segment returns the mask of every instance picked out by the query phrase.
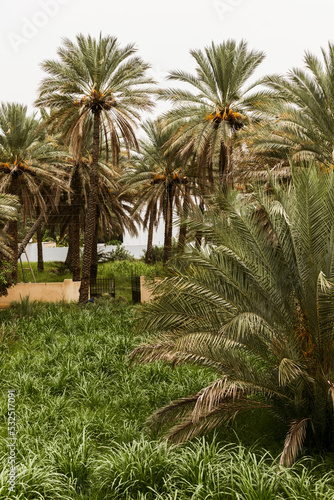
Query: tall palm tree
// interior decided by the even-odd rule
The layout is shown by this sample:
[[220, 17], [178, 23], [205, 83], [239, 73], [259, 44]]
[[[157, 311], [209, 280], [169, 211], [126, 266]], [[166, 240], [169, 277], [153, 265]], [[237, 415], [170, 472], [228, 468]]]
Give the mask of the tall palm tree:
[[48, 74], [41, 83], [37, 105], [51, 108], [50, 121], [55, 131], [61, 129], [70, 147], [74, 159], [80, 158], [84, 149], [89, 144], [91, 132], [93, 136], [91, 154], [90, 187], [87, 210], [80, 296], [80, 302], [88, 301], [92, 253], [96, 222], [96, 212], [98, 192], [98, 165], [100, 153], [101, 137], [105, 137], [105, 144], [112, 153], [113, 161], [117, 164], [121, 137], [126, 151], [138, 146], [133, 126], [140, 116], [140, 111], [151, 109], [150, 89], [146, 86], [154, 82], [145, 75], [149, 65], [145, 63], [135, 54], [136, 48], [131, 44], [121, 48], [115, 37], [107, 36], [96, 39], [78, 34], [74, 43], [67, 39], [63, 40], [63, 47], [58, 49], [59, 61], [45, 61], [42, 66]]
[[267, 158], [276, 158], [276, 161], [287, 161], [288, 156], [292, 161], [315, 161], [329, 168], [334, 162], [334, 145], [333, 141], [334, 129], [334, 44], [329, 43], [328, 52], [322, 49], [323, 62], [309, 52], [305, 53], [304, 61], [306, 70], [294, 68], [285, 76], [277, 75], [267, 76], [263, 81], [270, 90], [264, 110], [268, 117], [265, 126], [256, 126], [251, 132], [250, 142], [253, 150]]
[[170, 259], [172, 247], [173, 213], [176, 208], [180, 208], [180, 201], [183, 197], [188, 181], [185, 162], [180, 157], [175, 149], [166, 151], [166, 146], [171, 136], [172, 130], [163, 130], [163, 124], [158, 121], [147, 120], [143, 125], [143, 129], [147, 137], [140, 142], [141, 155], [134, 164], [134, 169], [128, 177], [128, 181], [132, 188], [137, 188], [137, 201], [134, 206], [135, 212], [145, 209], [144, 223], [149, 225], [148, 255], [152, 245], [153, 229], [159, 219], [162, 212], [165, 223], [164, 246], [164, 264]]
[[[162, 213], [159, 206], [159, 198], [152, 196], [147, 198], [147, 191], [152, 185], [152, 175], [157, 172], [152, 172], [151, 165], [145, 161], [145, 155], [136, 153], [131, 156], [129, 164], [125, 166], [124, 172], [121, 180], [125, 190], [131, 195], [133, 204], [132, 211], [132, 217], [139, 216], [138, 223], [142, 225], [142, 228], [148, 232], [145, 256], [146, 263], [152, 263], [153, 242], [154, 231], [158, 226]], [[146, 198], [143, 205], [143, 194]]]
[[[0, 107], [0, 193], [5, 193], [17, 196], [21, 204], [23, 222], [27, 217], [35, 219], [36, 209], [45, 216], [46, 212], [46, 203], [45, 196], [48, 196], [48, 188], [58, 185], [66, 186], [60, 177], [61, 171], [56, 166], [62, 157], [61, 152], [55, 149], [53, 142], [49, 141], [45, 131], [41, 129], [41, 122], [37, 119], [35, 114], [30, 116], [27, 113], [27, 107], [16, 103], [2, 103]], [[17, 220], [12, 220], [9, 224], [8, 232], [11, 238], [12, 255], [14, 267], [14, 274], [17, 279], [18, 235]]]
[[111, 234], [123, 234], [126, 229], [132, 235], [138, 235], [136, 224], [139, 220], [139, 214], [131, 216], [133, 201], [132, 193], [129, 190], [122, 182], [122, 160], [117, 167], [105, 161], [100, 161], [99, 166], [99, 181], [98, 204], [97, 217], [91, 271], [92, 282], [95, 282], [97, 274], [98, 251], [97, 247], [99, 232], [101, 237], [106, 241]]
[[[80, 236], [83, 231], [85, 223], [87, 200], [89, 193], [90, 162], [88, 158], [82, 157], [79, 162], [74, 162], [72, 158], [68, 158], [66, 171], [69, 177], [70, 193], [64, 192], [57, 206], [57, 213], [51, 215], [48, 219], [49, 229], [57, 227], [61, 238], [68, 237], [69, 247], [68, 254], [65, 262], [72, 268], [74, 281], [80, 281]], [[98, 174], [99, 178], [96, 225], [91, 269], [95, 271], [91, 273], [92, 283], [96, 279], [97, 251], [97, 236], [107, 238], [112, 233], [122, 233], [127, 230], [132, 234], [137, 234], [135, 223], [139, 217], [131, 217], [133, 195], [121, 184], [122, 176], [122, 165], [115, 166], [105, 161], [103, 151], [98, 166]]]
[[[303, 445], [312, 448], [333, 450], [334, 446], [334, 226], [334, 171], [319, 173], [319, 169], [311, 167], [293, 170], [293, 185], [286, 189], [271, 181], [272, 194], [265, 194], [260, 190], [255, 194], [252, 204], [220, 200], [219, 210], [194, 223], [194, 228], [202, 230], [207, 242], [206, 247], [189, 252], [173, 277], [164, 280], [157, 288], [158, 298], [143, 310], [143, 326], [149, 331], [159, 332], [150, 342], [135, 349], [131, 357], [137, 362], [167, 361], [173, 365], [187, 363], [211, 368], [218, 378], [198, 393], [178, 400], [157, 411], [153, 418], [160, 425], [175, 424], [167, 433], [170, 440], [183, 441], [199, 433], [230, 422], [240, 413], [251, 410], [270, 410], [271, 414], [286, 423], [288, 430], [281, 462], [290, 465]], [[257, 216], [261, 208], [262, 217]]]
[[217, 45], [213, 43], [203, 50], [192, 50], [191, 54], [196, 62], [196, 71], [194, 75], [180, 70], [171, 72], [168, 79], [186, 84], [190, 88], [186, 90], [175, 88], [160, 91], [161, 98], [171, 100], [175, 108], [166, 114], [165, 118], [168, 125], [176, 128], [176, 132], [171, 142], [173, 146], [177, 146], [186, 158], [194, 153], [197, 161], [199, 182], [203, 184], [208, 180], [212, 186], [214, 179], [214, 169], [218, 170], [220, 183], [226, 187], [232, 169], [231, 160], [231, 151], [236, 133], [257, 116], [256, 108], [263, 97], [261, 92], [251, 94], [250, 92], [257, 84], [246, 84], [264, 58], [264, 53], [257, 51], [248, 51], [247, 42], [241, 41], [239, 45], [231, 39], [221, 44]]

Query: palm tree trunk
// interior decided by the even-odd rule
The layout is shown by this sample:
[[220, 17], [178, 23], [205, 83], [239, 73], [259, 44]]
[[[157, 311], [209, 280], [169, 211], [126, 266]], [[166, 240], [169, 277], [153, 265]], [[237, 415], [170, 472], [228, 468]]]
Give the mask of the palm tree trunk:
[[72, 239], [73, 239], [71, 226], [71, 222], [70, 221], [69, 228], [69, 243], [68, 250], [64, 264], [68, 267], [72, 267]]
[[233, 181], [233, 165], [232, 154], [233, 150], [232, 145], [233, 144], [229, 143], [227, 149], [227, 165], [228, 163], [227, 171], [228, 175], [229, 173], [228, 184], [231, 189], [233, 189], [234, 182]]
[[167, 195], [166, 204], [167, 202], [166, 211], [165, 226], [164, 245], [164, 249], [163, 262], [165, 265], [171, 257], [172, 247], [172, 234], [173, 212], [173, 184], [169, 183], [167, 187]]
[[219, 163], [219, 175], [220, 183], [222, 187], [224, 193], [227, 193], [228, 187], [233, 185], [233, 179], [231, 175], [232, 171], [232, 147], [230, 143], [227, 144], [221, 143]]
[[221, 141], [219, 160], [219, 177], [220, 185], [221, 185], [224, 192], [226, 192], [227, 188], [227, 184], [228, 162], [228, 153], [226, 145], [222, 142]]
[[[9, 245], [11, 249], [12, 254], [13, 270], [13, 280], [17, 282], [18, 274], [18, 264], [17, 266], [18, 260], [18, 225], [17, 220], [13, 221], [10, 221], [8, 225], [8, 234], [10, 237], [10, 243]], [[18, 196], [19, 190], [19, 183], [18, 177], [15, 172], [12, 177], [12, 181], [10, 189], [10, 194]]]
[[[178, 246], [177, 250], [179, 254], [183, 254], [185, 245], [186, 240], [187, 230], [187, 224], [183, 222], [180, 226], [178, 245]], [[183, 205], [183, 211], [182, 218], [185, 219], [188, 217], [189, 206], [188, 199], [188, 193], [189, 191], [188, 186], [185, 186], [185, 191]]]
[[43, 252], [42, 233], [41, 226], [39, 226], [36, 232], [37, 240], [37, 254], [38, 264], [37, 268], [39, 272], [43, 272], [44, 271]]
[[17, 282], [18, 276], [18, 268], [17, 264], [18, 260], [18, 226], [17, 221], [10, 221], [8, 227], [8, 234], [10, 238], [10, 245], [12, 255], [13, 271], [13, 280]]
[[79, 216], [74, 216], [71, 222], [72, 239], [71, 260], [71, 264], [73, 275], [72, 277], [73, 281], [80, 281], [80, 225]]
[[73, 274], [73, 281], [80, 281], [80, 213], [81, 193], [80, 176], [79, 178], [78, 166], [73, 174], [72, 181], [72, 185], [73, 193], [71, 197], [72, 209], [72, 215], [70, 225], [71, 258], [71, 263]]
[[214, 183], [214, 178], [213, 167], [213, 163], [211, 159], [209, 159], [208, 166], [208, 180], [211, 188], [213, 191]]
[[90, 174], [90, 186], [86, 218], [84, 241], [84, 250], [82, 268], [82, 275], [79, 299], [79, 303], [86, 303], [89, 297], [90, 277], [91, 264], [92, 258], [93, 242], [95, 233], [98, 187], [98, 165], [99, 155], [100, 139], [99, 135], [100, 129], [100, 111], [98, 108], [94, 113], [93, 140], [93, 145], [92, 164]]
[[147, 264], [151, 263], [152, 261], [153, 242], [154, 224], [156, 216], [156, 205], [154, 204], [151, 210], [149, 222], [148, 234], [147, 247], [145, 260]]
[[186, 240], [187, 230], [187, 225], [185, 224], [181, 224], [180, 228], [178, 244], [177, 251], [179, 254], [183, 254]]
[[[195, 244], [197, 249], [200, 249], [202, 242], [202, 236], [203, 236], [201, 231], [197, 231], [196, 233], [195, 240]], [[200, 210], [203, 214], [204, 212], [204, 204], [202, 200], [199, 205]]]
[[95, 232], [94, 236], [92, 252], [91, 269], [91, 275], [90, 280], [91, 284], [96, 284], [98, 265], [98, 225], [99, 211], [97, 206], [96, 223]]
[[42, 223], [44, 218], [43, 214], [40, 214], [35, 222], [24, 238], [19, 246], [18, 251], [18, 257], [19, 259], [22, 254], [24, 250], [24, 249], [29, 242], [30, 240]]

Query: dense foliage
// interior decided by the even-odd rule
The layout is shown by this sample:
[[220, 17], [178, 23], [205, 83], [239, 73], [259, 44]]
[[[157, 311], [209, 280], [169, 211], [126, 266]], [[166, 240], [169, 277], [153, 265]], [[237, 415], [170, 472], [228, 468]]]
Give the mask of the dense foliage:
[[273, 417], [285, 422], [288, 429], [281, 463], [291, 464], [299, 450], [303, 447], [333, 450], [334, 424], [333, 402], [334, 388], [334, 181], [333, 173], [319, 174], [316, 168], [307, 167], [293, 171], [293, 184], [287, 188], [272, 183], [269, 195], [260, 190], [248, 201], [230, 203], [221, 197], [218, 213], [214, 211], [201, 221], [194, 221], [192, 225], [201, 231], [207, 242], [203, 248], [192, 250], [176, 270], [174, 277], [165, 280], [157, 287], [158, 299], [144, 310], [143, 322], [148, 332], [153, 329], [159, 332], [151, 341], [133, 351], [133, 359], [140, 362], [163, 360], [175, 366], [183, 363], [210, 367], [217, 375], [216, 381], [198, 392], [178, 400], [159, 410], [152, 419], [161, 426], [172, 422], [176, 424], [168, 433], [170, 440], [183, 441], [203, 431], [227, 424], [239, 413], [255, 409], [270, 411]]
[[3, 260], [0, 261], [0, 296], [7, 295], [8, 293], [7, 289], [14, 284], [15, 284], [15, 282], [13, 274], [13, 267], [12, 263], [7, 261], [3, 259]]
[[[143, 339], [136, 326], [132, 328], [135, 309], [116, 302], [101, 300], [83, 307], [60, 304], [38, 304], [25, 300], [8, 310], [1, 311], [0, 376], [0, 498], [62, 500], [169, 500], [181, 498], [185, 500], [225, 499], [292, 499], [333, 500], [334, 488], [329, 458], [326, 464], [305, 460], [289, 470], [281, 468], [278, 475], [278, 460], [261, 448], [271, 442], [277, 430], [270, 431], [270, 422], [252, 418], [253, 432], [243, 431], [245, 423], [239, 420], [238, 433], [243, 440], [243, 445], [231, 434], [202, 439], [181, 447], [169, 447], [156, 441], [155, 436], [143, 423], [154, 409], [187, 392], [195, 392], [212, 379], [212, 373], [204, 368], [181, 366], [172, 371], [161, 363], [128, 369], [128, 353]], [[8, 492], [7, 388], [16, 389], [17, 478], [15, 495]], [[260, 439], [260, 448], [250, 447], [256, 437]]]
[[134, 259], [133, 255], [121, 245], [117, 245], [116, 248], [106, 253], [102, 252], [98, 255], [99, 261], [100, 262], [111, 262], [127, 260], [128, 261], [133, 261]]

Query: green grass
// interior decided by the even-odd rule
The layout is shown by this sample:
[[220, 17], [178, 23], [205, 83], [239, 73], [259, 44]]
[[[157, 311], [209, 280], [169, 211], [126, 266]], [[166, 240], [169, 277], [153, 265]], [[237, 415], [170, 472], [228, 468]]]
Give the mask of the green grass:
[[[214, 377], [210, 371], [189, 366], [178, 366], [173, 370], [161, 363], [130, 368], [127, 359], [129, 353], [145, 336], [132, 321], [139, 306], [126, 306], [123, 302], [101, 299], [95, 303], [79, 306], [75, 304], [37, 304], [25, 300], [8, 310], [0, 311], [2, 324], [0, 352], [0, 498], [31, 499], [113, 500], [224, 499], [334, 499], [333, 479], [326, 462], [314, 470], [315, 461], [305, 460], [290, 470], [279, 469], [275, 458], [260, 448], [273, 441], [278, 429], [268, 417], [251, 416], [253, 433], [245, 432], [243, 419], [237, 421], [238, 438], [228, 430], [180, 447], [166, 447], [145, 424], [147, 417], [157, 408], [176, 398], [196, 392]], [[17, 477], [16, 496], [8, 495], [7, 388], [16, 389]], [[129, 267], [118, 266], [118, 273], [130, 273]], [[278, 450], [282, 445], [282, 436], [278, 433]], [[258, 438], [256, 451], [250, 444]]]
[[122, 297], [129, 301], [132, 301], [131, 282], [131, 275], [140, 276], [146, 276], [150, 277], [161, 276], [163, 273], [163, 269], [162, 264], [148, 265], [138, 259], [134, 261], [121, 261], [101, 263], [98, 267], [98, 277], [107, 277], [111, 276], [115, 278], [115, 285], [116, 297]]
[[[182, 367], [172, 372], [169, 367], [160, 364], [128, 368], [127, 355], [142, 338], [132, 330], [132, 317], [135, 309], [116, 302], [101, 299], [96, 303], [85, 306], [52, 304], [34, 304], [26, 300], [10, 309], [0, 312], [6, 334], [0, 349], [0, 384], [1, 390], [0, 413], [1, 430], [0, 435], [0, 456], [4, 456], [1, 466], [6, 466], [5, 459], [7, 455], [7, 388], [15, 388], [17, 392], [17, 428], [18, 442], [17, 455], [22, 477], [22, 496], [27, 495], [36, 480], [43, 482], [51, 471], [69, 487], [74, 485], [78, 494], [83, 490], [91, 488], [93, 464], [99, 458], [105, 446], [112, 448], [117, 443], [127, 443], [142, 436], [153, 438], [144, 421], [155, 408], [184, 393], [197, 391], [210, 377], [204, 370], [199, 372], [190, 367]], [[30, 483], [26, 477], [28, 468], [35, 479]], [[6, 485], [2, 483], [2, 495], [6, 490]], [[40, 476], [35, 478], [35, 468]]]
[[[59, 282], [65, 279], [71, 279], [73, 275], [69, 272], [59, 274], [57, 269], [57, 265], [53, 262], [44, 262], [44, 271], [40, 273], [37, 269], [37, 263], [33, 262], [31, 264], [35, 277], [36, 281], [41, 283], [48, 282]], [[34, 282], [33, 277], [30, 271], [24, 271], [27, 282]], [[18, 282], [24, 282], [23, 278], [21, 266], [19, 264], [18, 269]], [[29, 268], [28, 263], [23, 263], [24, 270]]]

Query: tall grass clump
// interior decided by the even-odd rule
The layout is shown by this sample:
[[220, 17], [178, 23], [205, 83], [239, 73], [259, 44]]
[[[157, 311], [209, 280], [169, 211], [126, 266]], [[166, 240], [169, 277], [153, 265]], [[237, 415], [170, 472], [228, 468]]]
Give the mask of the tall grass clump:
[[15, 488], [15, 493], [9, 490], [8, 478], [9, 470], [4, 455], [0, 462], [1, 471], [0, 474], [0, 499], [31, 500], [73, 500], [76, 496], [76, 492], [74, 484], [64, 475], [59, 473], [49, 464], [43, 463], [40, 456], [31, 454], [26, 459], [22, 460], [17, 466]]
[[106, 450], [106, 452], [101, 459], [97, 461], [96, 476], [96, 483], [101, 485], [101, 491], [106, 499], [109, 498], [136, 498], [139, 493], [147, 495], [152, 499], [156, 491], [163, 492], [167, 492], [167, 488], [166, 481], [170, 476], [176, 464], [172, 457], [173, 451], [167, 448], [167, 444], [158, 444], [154, 442], [147, 441], [142, 438], [139, 441], [135, 440], [130, 443], [122, 444], [115, 443]]
[[138, 441], [125, 445], [115, 445], [98, 461], [95, 473], [96, 484], [100, 484], [99, 495], [106, 499], [139, 499], [144, 498], [148, 500], [167, 499], [218, 500], [222, 499], [241, 500], [253, 500], [314, 499], [330, 500], [334, 499], [333, 477], [330, 472], [322, 478], [316, 478], [316, 471], [310, 459], [306, 459], [289, 469], [279, 466], [279, 456], [276, 460], [270, 453], [264, 450], [247, 449], [240, 444], [221, 445], [215, 437], [210, 442], [203, 438], [181, 447], [171, 446], [167, 448], [165, 444], [145, 441]]

